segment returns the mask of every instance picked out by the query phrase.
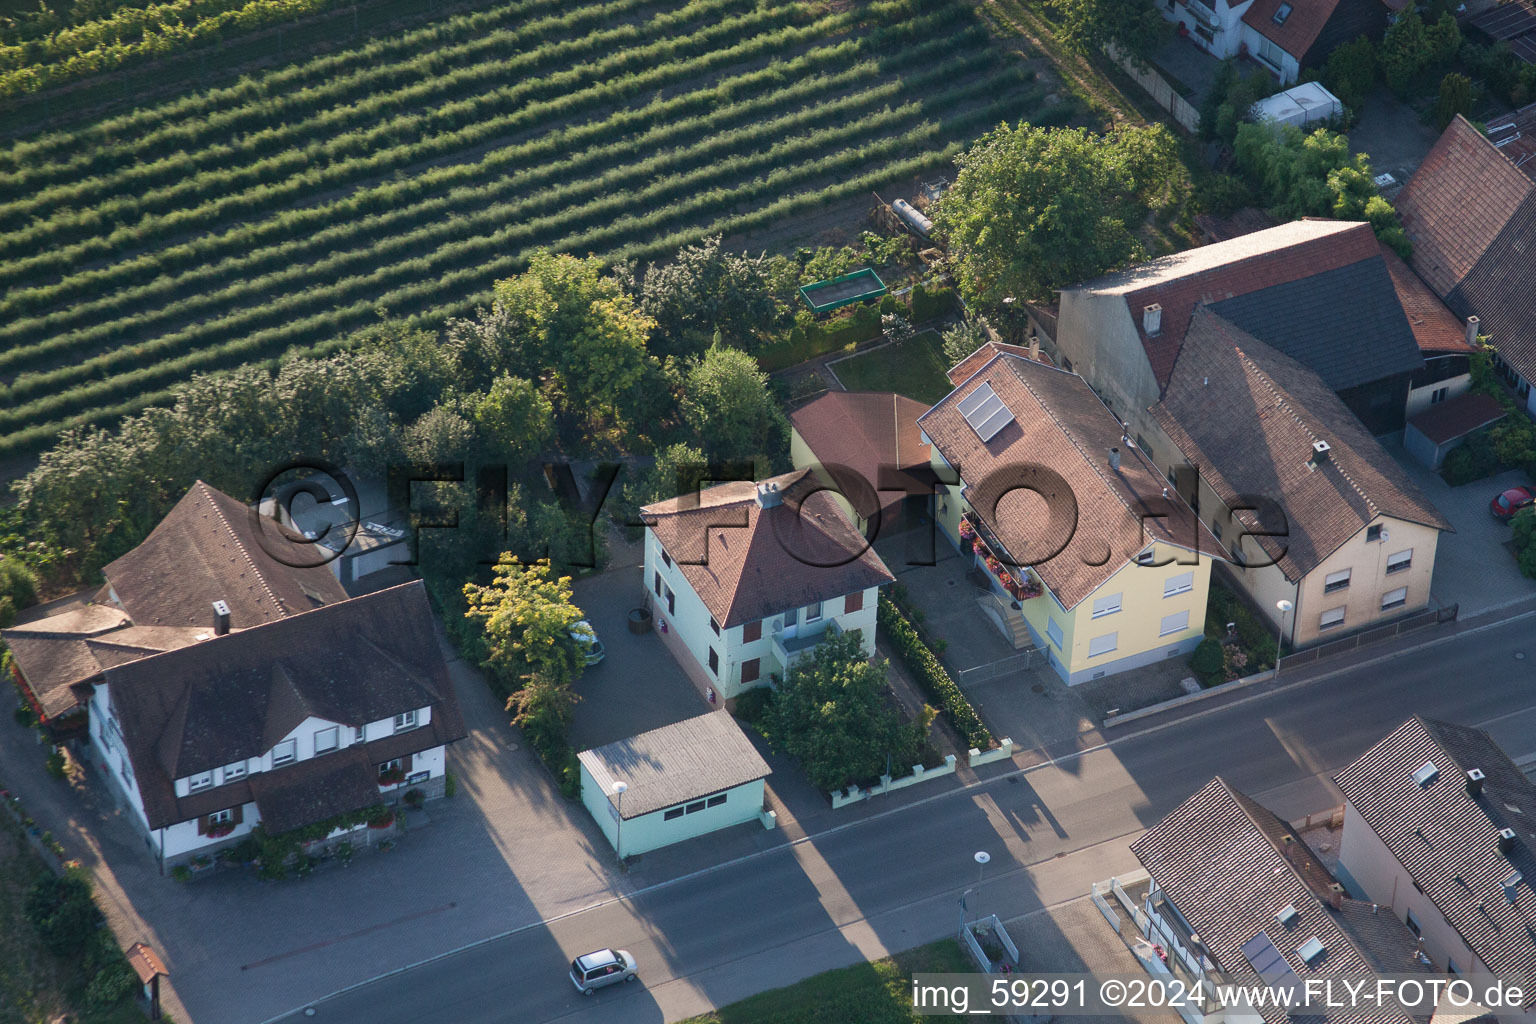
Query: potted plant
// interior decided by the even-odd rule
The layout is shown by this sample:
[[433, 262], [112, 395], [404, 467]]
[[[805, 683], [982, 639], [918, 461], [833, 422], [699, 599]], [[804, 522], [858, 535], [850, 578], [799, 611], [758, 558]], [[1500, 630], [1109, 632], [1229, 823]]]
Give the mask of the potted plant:
[[378, 812], [369, 818], [367, 824], [372, 829], [380, 830], [389, 828], [395, 823], [395, 815], [393, 810], [387, 808]]
[[425, 804], [425, 794], [418, 788], [413, 788], [404, 793], [403, 800], [406, 805], [414, 809], [419, 809]]

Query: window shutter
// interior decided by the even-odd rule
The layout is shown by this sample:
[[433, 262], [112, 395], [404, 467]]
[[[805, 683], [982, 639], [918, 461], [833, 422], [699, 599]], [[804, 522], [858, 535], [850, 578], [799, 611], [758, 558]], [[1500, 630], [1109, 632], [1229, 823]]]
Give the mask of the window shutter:
[[232, 809], [232, 813], [231, 824], [238, 826], [243, 823], [243, 805], [238, 805]]
[[198, 817], [197, 822], [197, 831], [199, 835], [207, 835], [209, 828], [209, 816], [203, 815]]
[[759, 641], [762, 635], [762, 620], [752, 621], [744, 625], [743, 642], [749, 643]]
[[412, 771], [413, 755], [407, 752], [401, 759], [402, 772], [408, 776]]
[[760, 669], [761, 659], [755, 658], [743, 662], [741, 668], [741, 681], [743, 684], [754, 682], [760, 678]]
[[845, 595], [844, 608], [844, 614], [861, 611], [863, 607], [864, 595], [862, 591]]

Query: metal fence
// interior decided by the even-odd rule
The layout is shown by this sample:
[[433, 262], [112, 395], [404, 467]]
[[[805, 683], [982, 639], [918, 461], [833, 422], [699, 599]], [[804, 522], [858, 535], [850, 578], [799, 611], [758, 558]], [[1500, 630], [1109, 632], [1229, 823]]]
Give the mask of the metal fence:
[[954, 673], [955, 682], [962, 688], [999, 677], [1014, 672], [1026, 671], [1045, 663], [1046, 657], [1044, 650], [1032, 648], [1009, 657]]
[[1280, 659], [1282, 669], [1316, 662], [1381, 641], [1390, 639], [1422, 627], [1456, 620], [1460, 605], [1454, 604], [1443, 608], [1427, 610], [1398, 620], [1393, 623], [1360, 632], [1354, 635], [1289, 654]]

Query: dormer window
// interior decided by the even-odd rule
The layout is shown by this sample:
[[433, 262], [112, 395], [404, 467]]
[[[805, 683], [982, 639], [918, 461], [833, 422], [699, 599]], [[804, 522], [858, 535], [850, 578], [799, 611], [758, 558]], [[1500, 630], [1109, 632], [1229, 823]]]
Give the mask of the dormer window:
[[354, 742], [361, 743], [366, 742], [367, 736], [367, 724], [355, 726], [355, 733]]
[[394, 716], [394, 732], [401, 732], [416, 728], [418, 724], [418, 712], [413, 710]]
[[189, 780], [189, 791], [196, 792], [213, 786], [213, 775], [212, 770], [191, 776]]
[[222, 769], [223, 778], [226, 783], [242, 777], [247, 773], [247, 767], [246, 762], [242, 760], [233, 763], [226, 766]]
[[318, 730], [314, 733], [314, 750], [317, 755], [337, 749], [339, 742], [339, 731], [337, 727], [334, 726]]
[[289, 739], [281, 742], [273, 748], [272, 762], [274, 766], [280, 766], [296, 760], [296, 740]]

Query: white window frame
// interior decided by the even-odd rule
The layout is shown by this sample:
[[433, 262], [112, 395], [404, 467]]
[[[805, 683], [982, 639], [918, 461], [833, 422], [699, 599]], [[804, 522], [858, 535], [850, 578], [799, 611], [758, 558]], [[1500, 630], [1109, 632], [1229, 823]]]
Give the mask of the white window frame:
[[297, 759], [296, 742], [293, 738], [279, 742], [272, 749], [272, 763], [274, 767], [293, 762]]
[[[317, 730], [314, 734], [314, 750], [317, 755], [334, 751], [340, 747], [339, 729], [335, 725]], [[329, 745], [322, 745], [322, 740], [325, 736], [329, 738]]]
[[805, 611], [804, 622], [808, 624], [815, 621], [819, 621], [823, 616], [823, 602], [817, 601], [805, 607]]
[[248, 768], [245, 761], [241, 760], [225, 766], [222, 770], [222, 777], [225, 783], [244, 777], [247, 774]]
[[1048, 640], [1053, 643], [1059, 649], [1063, 649], [1063, 633], [1061, 627], [1054, 618], [1048, 616], [1046, 632]]
[[353, 727], [355, 728], [354, 742], [359, 743], [366, 742], [367, 736], [367, 723]]
[[[1088, 647], [1088, 658], [1096, 657], [1113, 652], [1118, 649], [1118, 632], [1112, 632], [1090, 639]], [[1107, 646], [1103, 645], [1107, 642]]]
[[1118, 613], [1122, 610], [1122, 604], [1123, 592], [1095, 599], [1090, 617], [1095, 619]]
[[1390, 555], [1386, 561], [1385, 575], [1389, 575], [1409, 569], [1412, 565], [1413, 547]]
[[[1325, 610], [1319, 617], [1319, 631], [1325, 631], [1339, 627], [1345, 624], [1346, 618], [1346, 607], [1341, 607]], [[1336, 614], [1337, 618], [1329, 619]]]
[[1258, 54], [1266, 63], [1278, 70], [1283, 70], [1284, 58], [1284, 52], [1279, 45], [1265, 37], [1261, 38]]
[[214, 779], [213, 770], [200, 773], [189, 776], [188, 783], [188, 788], [189, 792], [195, 792], [214, 787]]
[[1352, 568], [1346, 569], [1326, 574], [1324, 580], [1324, 593], [1334, 593], [1349, 589], [1352, 575]]
[[[1159, 637], [1185, 631], [1189, 628], [1190, 611], [1188, 609], [1170, 614], [1161, 618]], [[1170, 626], [1170, 620], [1179, 620], [1178, 625]]]
[[1386, 611], [1406, 605], [1407, 599], [1407, 587], [1399, 587], [1382, 595], [1381, 610]]
[[1194, 572], [1190, 571], [1165, 578], [1163, 596], [1166, 598], [1190, 592], [1194, 589]]
[[418, 711], [414, 709], [394, 716], [393, 721], [395, 733], [408, 731], [418, 726]]
[[208, 825], [213, 826], [224, 824], [229, 824], [233, 822], [233, 809], [226, 809], [212, 812], [208, 816]]

